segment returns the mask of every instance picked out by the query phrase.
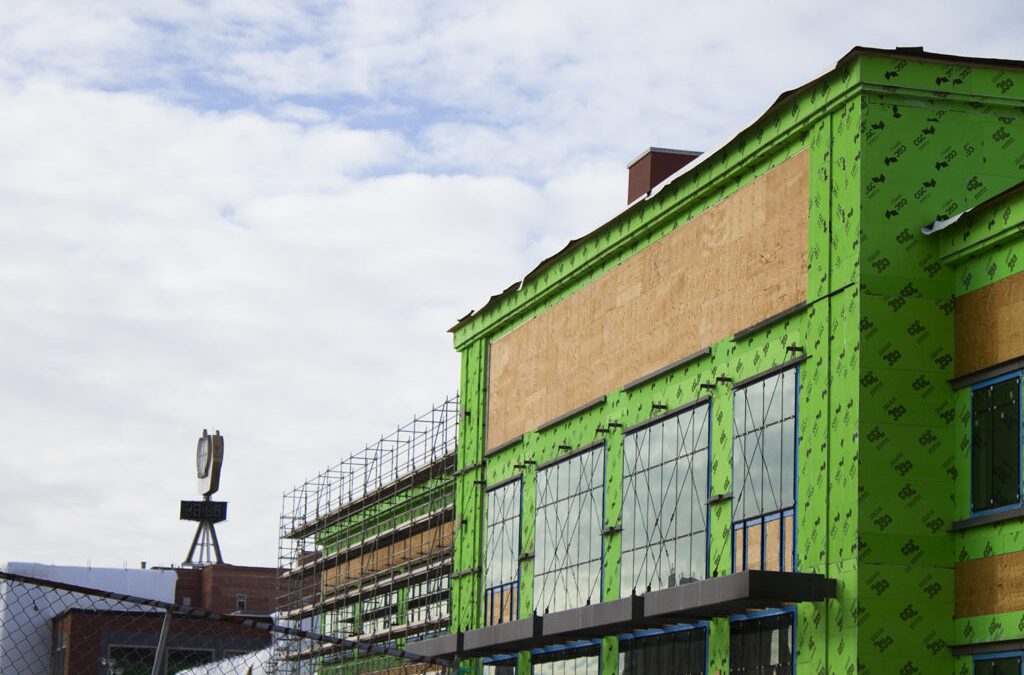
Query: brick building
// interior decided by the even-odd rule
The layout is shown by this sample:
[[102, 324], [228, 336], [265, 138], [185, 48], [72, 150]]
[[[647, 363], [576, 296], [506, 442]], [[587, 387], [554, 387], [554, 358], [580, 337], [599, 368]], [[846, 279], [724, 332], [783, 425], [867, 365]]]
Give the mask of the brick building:
[[274, 610], [277, 570], [273, 568], [215, 564], [202, 567], [182, 567], [172, 569], [179, 576], [175, 590], [175, 604], [204, 608], [220, 614], [270, 615]]
[[[53, 645], [52, 674], [69, 675], [81, 673], [151, 673], [164, 618], [164, 612], [130, 612], [80, 608], [71, 608], [53, 618]], [[200, 618], [175, 616], [170, 623], [163, 672], [173, 673], [186, 668], [260, 650], [270, 645], [269, 633], [263, 629]]]

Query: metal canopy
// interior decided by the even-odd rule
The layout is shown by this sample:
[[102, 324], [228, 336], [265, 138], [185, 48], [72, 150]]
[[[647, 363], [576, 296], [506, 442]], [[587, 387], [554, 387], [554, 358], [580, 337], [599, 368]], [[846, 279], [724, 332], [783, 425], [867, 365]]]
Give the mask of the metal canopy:
[[747, 570], [739, 573], [690, 583], [645, 594], [540, 616], [535, 615], [524, 619], [417, 642], [408, 646], [411, 651], [434, 658], [475, 657], [509, 653], [642, 629], [734, 615], [799, 602], [816, 602], [837, 596], [837, 581], [819, 574], [758, 570]]
[[590, 638], [597, 638], [608, 635], [630, 632], [642, 624], [644, 601], [643, 596], [630, 596], [626, 598], [544, 615], [541, 634], [546, 644]]
[[747, 570], [743, 572], [652, 592], [644, 595], [644, 621], [648, 623], [660, 621], [677, 623], [688, 620], [702, 620], [745, 613], [749, 611], [777, 607], [787, 603], [818, 601], [836, 597], [837, 581], [818, 574], [756, 570]]
[[541, 633], [543, 620], [541, 616], [534, 615], [524, 619], [495, 625], [480, 629], [468, 631], [463, 634], [463, 655], [470, 656], [482, 656], [499, 653], [513, 652], [532, 647]]

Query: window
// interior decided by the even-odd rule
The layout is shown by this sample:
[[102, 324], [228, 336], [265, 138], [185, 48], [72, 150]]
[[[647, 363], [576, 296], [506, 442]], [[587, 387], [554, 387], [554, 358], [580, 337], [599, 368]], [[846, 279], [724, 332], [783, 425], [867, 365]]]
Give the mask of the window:
[[490, 664], [484, 664], [483, 669], [483, 675], [516, 675], [517, 669], [515, 660], [510, 661]]
[[350, 636], [356, 634], [355, 627], [355, 605], [343, 605], [325, 613], [322, 618], [322, 632], [334, 636]]
[[730, 623], [730, 675], [791, 675], [794, 670], [793, 645], [793, 613], [786, 612], [757, 618], [734, 621]]
[[242, 593], [238, 593], [236, 596], [236, 611], [246, 611], [246, 594]]
[[487, 491], [486, 505], [486, 537], [484, 611], [484, 626], [512, 621], [518, 618], [521, 491], [521, 481], [516, 480]]
[[652, 675], [656, 673], [664, 673], [674, 675], [704, 675], [706, 666], [706, 631], [703, 627], [668, 632], [662, 631], [650, 634], [642, 634], [627, 640], [620, 638], [619, 674], [624, 675]]
[[1011, 653], [989, 654], [976, 656], [974, 662], [974, 675], [1021, 675], [1022, 671], [1022, 660], [1021, 653]]
[[534, 606], [536, 613], [543, 614], [600, 602], [601, 580], [604, 464], [604, 445], [599, 445], [538, 470], [536, 482], [536, 544]]
[[106, 664], [108, 673], [122, 673], [126, 675], [132, 675], [152, 672], [152, 667], [156, 658], [156, 647], [116, 645], [109, 645], [107, 651], [107, 657]]
[[360, 635], [382, 633], [399, 624], [399, 612], [400, 594], [399, 589], [375, 594], [364, 598], [360, 606], [356, 625], [356, 629]]
[[[412, 624], [435, 623], [448, 616], [449, 586], [449, 578], [445, 575], [437, 577], [432, 577], [408, 586], [406, 598], [407, 611], [406, 616], [406, 623]], [[417, 639], [425, 639], [420, 635]]]
[[734, 394], [733, 473], [733, 571], [738, 572], [746, 569], [793, 570], [795, 553], [795, 494], [797, 418], [797, 370], [789, 369], [736, 390]]
[[972, 513], [1018, 504], [1021, 500], [1021, 427], [1020, 403], [1021, 377], [1019, 372], [979, 384], [971, 389], [972, 428], [971, 433], [972, 459]]
[[706, 578], [706, 514], [708, 490], [709, 405], [705, 403], [624, 436], [621, 595], [647, 592]]
[[590, 642], [580, 646], [572, 645], [568, 648], [559, 647], [532, 652], [532, 675], [600, 675], [600, 642]]

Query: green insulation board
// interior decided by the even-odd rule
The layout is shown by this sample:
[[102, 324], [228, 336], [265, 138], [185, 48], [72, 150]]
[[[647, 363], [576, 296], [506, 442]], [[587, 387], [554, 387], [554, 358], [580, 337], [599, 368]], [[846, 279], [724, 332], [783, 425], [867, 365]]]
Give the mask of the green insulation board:
[[[940, 235], [942, 247], [954, 265], [955, 293], [959, 295], [995, 283], [1021, 271], [1019, 258], [1024, 255], [1024, 235], [1018, 226], [1024, 211], [1024, 199], [1017, 191], [973, 212]], [[964, 529], [956, 533], [954, 547], [954, 562], [961, 562], [1024, 550], [1024, 526], [1018, 518]], [[954, 393], [957, 423], [953, 440], [953, 451], [949, 470], [955, 481], [953, 519], [962, 520], [971, 517], [971, 493], [969, 476], [971, 472], [971, 410], [970, 387], [963, 387]], [[1018, 638], [1024, 634], [1024, 611], [997, 613], [954, 620], [953, 642], [959, 644], [981, 643], [1004, 639]], [[969, 657], [963, 657], [960, 662], [969, 666]]]
[[452, 630], [464, 630], [477, 627], [481, 617], [480, 589], [483, 560], [481, 546], [483, 527], [484, 482], [483, 449], [486, 412], [484, 392], [486, 387], [486, 348], [482, 343], [477, 343], [462, 351], [461, 391], [468, 393], [460, 397], [461, 404], [459, 434], [457, 442], [457, 462], [455, 498], [455, 537], [453, 555], [453, 570], [450, 588], [451, 622]]
[[867, 95], [862, 130], [863, 189], [860, 246], [860, 285], [862, 290], [860, 396], [861, 417], [859, 566], [858, 671], [864, 673], [917, 673], [952, 672], [954, 665], [946, 645], [953, 643], [953, 573], [955, 538], [948, 530], [957, 513], [953, 496], [966, 479], [958, 435], [964, 420], [948, 381], [953, 377], [955, 265], [943, 257], [942, 236], [924, 235], [921, 229], [970, 209], [1019, 182], [1021, 148], [1007, 131], [1020, 111], [1003, 98], [1006, 73], [968, 66], [906, 60], [865, 63], [864, 74], [876, 84]]

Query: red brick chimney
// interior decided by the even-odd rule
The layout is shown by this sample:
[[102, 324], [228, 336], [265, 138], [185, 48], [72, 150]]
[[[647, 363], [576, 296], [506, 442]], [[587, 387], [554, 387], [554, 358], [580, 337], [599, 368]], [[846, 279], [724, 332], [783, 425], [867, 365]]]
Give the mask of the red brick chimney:
[[702, 154], [701, 152], [651, 147], [629, 165], [628, 194], [627, 205], [649, 192], [668, 177]]

